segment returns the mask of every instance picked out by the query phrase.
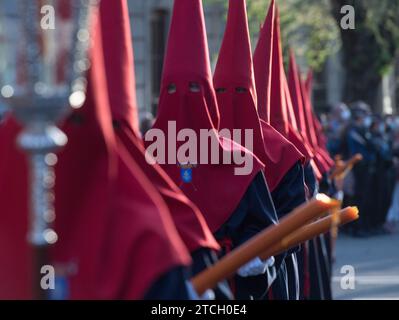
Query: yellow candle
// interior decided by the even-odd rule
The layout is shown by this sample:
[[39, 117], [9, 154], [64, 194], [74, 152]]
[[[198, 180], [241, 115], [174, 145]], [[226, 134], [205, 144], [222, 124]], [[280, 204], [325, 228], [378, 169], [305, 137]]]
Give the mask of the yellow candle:
[[239, 247], [234, 250], [229, 254], [223, 257], [219, 262], [195, 276], [191, 281], [197, 293], [201, 295], [208, 289], [214, 288], [219, 282], [232, 276], [239, 268], [258, 256], [296, 230], [310, 222], [312, 220], [320, 216], [327, 211], [340, 206], [340, 202], [332, 199], [323, 194], [319, 194], [312, 200], [298, 207], [291, 213], [282, 219], [278, 225], [274, 225], [269, 227]]
[[[280, 254], [305, 242], [312, 239], [321, 234], [327, 233], [334, 224], [336, 219], [333, 214], [329, 216], [324, 218], [303, 227], [283, 239], [278, 243], [266, 250], [260, 257], [261, 259], [265, 260], [273, 256]], [[338, 225], [341, 226], [356, 220], [359, 218], [359, 212], [357, 207], [348, 207], [339, 212], [338, 219]]]

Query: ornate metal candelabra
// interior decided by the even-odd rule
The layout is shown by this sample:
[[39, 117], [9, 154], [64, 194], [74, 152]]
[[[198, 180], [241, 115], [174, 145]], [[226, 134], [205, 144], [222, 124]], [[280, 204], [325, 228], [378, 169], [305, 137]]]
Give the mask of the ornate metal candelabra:
[[95, 0], [0, 0], [0, 100], [0, 104], [7, 105], [24, 128], [18, 139], [18, 145], [29, 154], [31, 179], [30, 199], [31, 207], [28, 240], [35, 248], [35, 264], [34, 289], [37, 298], [45, 298], [45, 291], [40, 288], [40, 268], [47, 263], [46, 253], [48, 246], [57, 242], [57, 235], [52, 226], [55, 218], [53, 189], [55, 178], [53, 167], [57, 160], [55, 152], [67, 143], [67, 137], [55, 124], [66, 115], [71, 108], [80, 108], [85, 101], [86, 81], [85, 74], [90, 64], [87, 55], [90, 42], [90, 14], [99, 2]]

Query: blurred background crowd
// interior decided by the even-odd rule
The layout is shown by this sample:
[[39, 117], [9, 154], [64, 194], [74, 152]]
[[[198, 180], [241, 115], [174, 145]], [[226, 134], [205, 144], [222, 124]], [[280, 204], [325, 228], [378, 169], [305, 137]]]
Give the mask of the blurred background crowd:
[[396, 232], [399, 224], [399, 116], [374, 114], [365, 102], [360, 101], [349, 105], [342, 103], [333, 106], [329, 112], [321, 116], [324, 127], [328, 137], [328, 150], [336, 158], [348, 159], [359, 152], [363, 157], [363, 161], [356, 165], [353, 170], [347, 176], [340, 187], [345, 195], [344, 203], [348, 205], [357, 205], [362, 213], [360, 220], [345, 229], [348, 234], [357, 237], [367, 237]]

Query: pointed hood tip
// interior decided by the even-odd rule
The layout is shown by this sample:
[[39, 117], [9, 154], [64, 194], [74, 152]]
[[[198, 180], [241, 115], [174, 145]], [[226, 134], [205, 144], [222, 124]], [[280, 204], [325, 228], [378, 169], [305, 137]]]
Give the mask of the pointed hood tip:
[[275, 9], [277, 5], [277, 4], [275, 0], [271, 0], [269, 6], [269, 10], [268, 8], [269, 12], [271, 10], [275, 10]]
[[[275, 11], [276, 5], [274, 0], [272, 0], [268, 8], [266, 16], [264, 20], [260, 25], [261, 26], [259, 36], [259, 40], [264, 37], [268, 38], [269, 34], [273, 32], [273, 24], [275, 13]], [[258, 46], [260, 42], [262, 45], [262, 41], [258, 41]]]
[[212, 81], [211, 71], [208, 45], [203, 7], [201, 0], [175, 0], [174, 4], [168, 41], [165, 58], [162, 81], [165, 81], [167, 78], [181, 75], [188, 76], [192, 76], [194, 81], [197, 78]]
[[258, 109], [259, 115], [264, 122], [270, 123], [270, 113], [268, 109], [270, 104], [271, 77], [272, 63], [272, 54], [274, 27], [275, 1], [272, 0], [270, 4], [263, 24], [259, 34], [259, 38], [254, 52], [253, 59], [254, 71], [258, 101]]
[[102, 36], [105, 66], [106, 71], [109, 96], [113, 118], [116, 120], [126, 120], [133, 128], [135, 135], [140, 136], [138, 109], [136, 95], [136, 87], [134, 61], [134, 55], [132, 43], [131, 28], [131, 23], [129, 17], [128, 5], [126, 1], [120, 0], [103, 0], [100, 5], [100, 19], [102, 24], [107, 27], [102, 28]]
[[281, 39], [279, 13], [276, 7], [273, 22], [274, 29], [272, 39], [272, 52], [271, 93], [269, 110], [270, 114], [270, 122], [283, 136], [288, 137], [289, 132], [288, 117], [288, 113], [286, 101], [284, 84], [285, 72], [283, 62], [283, 56]]
[[252, 58], [252, 54], [246, 8], [246, 0], [230, 0], [226, 28], [221, 47], [214, 75], [214, 81], [215, 87], [220, 87], [232, 82], [236, 85], [246, 87], [250, 89], [254, 87], [254, 82]]

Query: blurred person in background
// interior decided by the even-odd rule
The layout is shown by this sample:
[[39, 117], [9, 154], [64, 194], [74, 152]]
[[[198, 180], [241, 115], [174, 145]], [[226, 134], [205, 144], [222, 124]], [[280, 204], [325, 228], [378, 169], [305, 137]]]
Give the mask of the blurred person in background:
[[339, 152], [344, 159], [348, 159], [356, 154], [361, 154], [364, 160], [354, 167], [353, 172], [353, 197], [349, 200], [358, 205], [362, 215], [360, 219], [350, 227], [349, 231], [351, 235], [361, 237], [369, 235], [370, 219], [372, 212], [369, 208], [371, 202], [369, 197], [372, 187], [372, 176], [375, 169], [373, 164], [375, 156], [370, 146], [370, 136], [369, 131], [372, 121], [369, 106], [362, 102], [357, 102], [352, 105], [351, 112], [352, 118], [346, 130], [342, 133], [341, 138]]
[[[330, 155], [337, 159], [348, 158], [348, 146], [346, 136], [347, 138], [348, 131], [352, 123], [352, 112], [346, 104], [341, 102], [332, 107], [324, 122], [324, 127], [328, 138], [327, 147]], [[353, 172], [351, 170], [343, 180], [336, 181], [336, 186], [337, 190], [342, 190], [343, 194], [343, 205], [346, 206], [355, 203], [354, 180]], [[342, 230], [346, 230], [346, 225]]]
[[343, 103], [340, 103], [332, 108], [327, 120], [326, 127], [326, 131], [328, 139], [327, 147], [331, 155], [335, 156], [342, 153], [343, 137], [351, 119], [351, 112], [347, 105]]
[[399, 117], [390, 117], [390, 120], [387, 121], [387, 123], [391, 137], [393, 160], [395, 179], [395, 184], [390, 207], [388, 212], [386, 221], [385, 225], [385, 229], [392, 233], [399, 231]]
[[372, 124], [369, 131], [370, 137], [371, 148], [374, 154], [374, 168], [371, 187], [372, 191], [369, 198], [373, 199], [373, 210], [370, 222], [371, 226], [371, 232], [374, 234], [384, 234], [388, 232], [384, 227], [384, 225], [391, 202], [392, 195], [395, 183], [395, 171], [393, 161], [393, 157], [390, 137], [385, 120], [380, 115], [374, 115]]
[[[350, 122], [346, 124], [346, 128], [342, 129], [344, 125], [341, 125], [340, 138], [336, 138], [339, 134], [332, 134], [332, 139], [337, 139], [330, 144], [336, 148], [332, 152], [346, 160], [357, 154], [363, 155], [363, 160], [354, 167], [352, 174], [347, 176], [344, 183], [345, 197], [345, 203], [348, 205], [357, 205], [363, 214], [360, 219], [349, 227], [348, 231], [352, 236], [359, 237], [366, 237], [374, 235], [386, 234], [387, 230], [384, 226], [391, 201], [395, 179], [391, 141], [392, 131], [392, 120], [389, 116], [385, 119], [378, 115], [372, 115], [368, 105], [361, 101], [352, 104]], [[332, 122], [331, 128], [339, 128], [340, 126]], [[333, 110], [331, 119], [336, 119], [336, 117]]]

